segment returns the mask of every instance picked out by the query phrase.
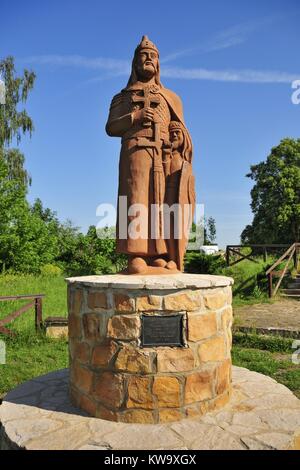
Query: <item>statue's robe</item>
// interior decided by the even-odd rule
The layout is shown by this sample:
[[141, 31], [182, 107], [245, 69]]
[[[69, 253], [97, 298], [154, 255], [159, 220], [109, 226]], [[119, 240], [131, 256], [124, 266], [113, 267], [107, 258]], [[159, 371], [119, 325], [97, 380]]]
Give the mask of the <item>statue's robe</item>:
[[189, 233], [194, 215], [195, 207], [195, 185], [191, 162], [185, 160], [179, 152], [175, 151], [171, 157], [172, 162], [168, 165], [170, 170], [167, 172], [165, 202], [170, 209], [170, 216], [168, 220], [170, 235], [167, 240], [168, 254], [170, 259], [174, 261], [181, 272], [184, 268], [184, 256], [187, 248], [189, 237]]
[[[153, 140], [154, 134], [153, 126], [145, 128], [142, 123], [133, 123], [133, 113], [136, 109], [144, 107], [132, 102], [132, 96], [142, 96], [145, 84], [137, 82], [122, 91], [113, 98], [106, 127], [108, 135], [122, 138], [122, 144], [119, 165], [119, 178], [117, 224], [117, 252], [136, 256], [151, 257], [168, 254], [168, 248], [166, 242], [163, 238], [153, 240], [153, 231], [150, 206], [157, 203], [154, 188], [153, 156], [154, 149], [137, 147], [137, 137]], [[168, 128], [171, 120], [181, 121], [184, 126], [181, 100], [175, 93], [161, 86], [153, 85], [153, 95], [160, 96], [160, 103], [154, 110], [155, 115], [154, 120], [159, 123], [160, 131], [160, 138], [162, 143], [169, 140], [169, 133]], [[133, 223], [136, 216], [125, 214], [119, 204], [121, 196], [127, 196], [127, 209], [134, 204], [142, 204], [147, 210], [147, 217], [143, 219], [142, 235], [138, 237], [132, 237], [128, 232], [124, 238], [124, 220], [126, 228]], [[158, 157], [162, 161], [162, 148]]]

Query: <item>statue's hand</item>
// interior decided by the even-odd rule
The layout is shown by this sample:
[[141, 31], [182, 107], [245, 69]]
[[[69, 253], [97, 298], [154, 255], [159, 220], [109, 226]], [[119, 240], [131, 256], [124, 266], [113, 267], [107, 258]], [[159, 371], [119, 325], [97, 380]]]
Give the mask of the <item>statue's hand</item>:
[[135, 111], [133, 114], [133, 123], [138, 123], [143, 122], [141, 123], [148, 122], [152, 122], [154, 119], [154, 111], [152, 108], [148, 107], [149, 108], [144, 108], [140, 110]]

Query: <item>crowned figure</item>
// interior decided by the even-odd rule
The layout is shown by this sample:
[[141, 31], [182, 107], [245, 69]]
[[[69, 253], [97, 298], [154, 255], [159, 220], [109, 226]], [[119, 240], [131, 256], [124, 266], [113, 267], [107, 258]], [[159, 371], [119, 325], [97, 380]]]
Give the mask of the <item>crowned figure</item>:
[[[162, 85], [160, 77], [159, 50], [146, 36], [144, 36], [135, 50], [130, 77], [126, 87], [112, 99], [106, 129], [107, 135], [121, 138], [121, 149], [119, 165], [118, 207], [117, 216], [117, 252], [128, 254], [128, 273], [135, 274], [175, 273], [184, 268], [180, 257], [174, 255], [174, 245], [165, 237], [164, 230], [165, 225], [163, 209], [168, 189], [166, 170], [166, 161], [171, 158], [170, 123], [175, 122], [181, 129], [188, 152], [182, 151], [183, 159], [192, 161], [192, 142], [184, 123], [181, 100], [176, 94]], [[185, 157], [186, 152], [189, 156]]]

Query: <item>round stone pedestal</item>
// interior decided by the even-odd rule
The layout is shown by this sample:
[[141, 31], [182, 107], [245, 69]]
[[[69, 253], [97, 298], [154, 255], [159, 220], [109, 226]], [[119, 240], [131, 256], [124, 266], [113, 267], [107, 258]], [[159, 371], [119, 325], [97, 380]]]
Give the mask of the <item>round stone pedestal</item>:
[[116, 450], [134, 450], [173, 450], [267, 450], [300, 449], [300, 402], [291, 391], [271, 378], [243, 368], [233, 367], [232, 395], [229, 403], [221, 410], [216, 410], [195, 418], [174, 423], [154, 424], [136, 424], [118, 423], [86, 416], [85, 412], [71, 405], [68, 390], [69, 379], [67, 370], [56, 371], [33, 379], [20, 385], [6, 395], [0, 407], [0, 450], [104, 450], [112, 452]]
[[[194, 417], [224, 406], [229, 400], [231, 388], [231, 326], [232, 322], [231, 291], [232, 279], [218, 276], [182, 274], [167, 276], [131, 276], [125, 275], [93, 276], [68, 279], [69, 340], [70, 356], [70, 395], [73, 403], [93, 416], [109, 420], [130, 423], [160, 423], [180, 420], [187, 417]], [[161, 335], [162, 325], [167, 325], [165, 332]], [[151, 332], [150, 344], [146, 336]], [[172, 338], [174, 331], [177, 339]], [[150, 325], [146, 331], [147, 321]]]

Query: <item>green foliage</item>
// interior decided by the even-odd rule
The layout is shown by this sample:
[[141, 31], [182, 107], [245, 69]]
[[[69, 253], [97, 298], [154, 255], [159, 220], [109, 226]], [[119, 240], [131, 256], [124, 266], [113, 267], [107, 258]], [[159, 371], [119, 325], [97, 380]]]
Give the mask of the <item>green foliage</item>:
[[292, 243], [300, 240], [300, 139], [291, 139], [287, 138], [282, 140], [277, 147], [272, 148], [271, 152], [266, 161], [255, 165], [251, 166], [251, 172], [246, 176], [254, 180], [255, 184], [251, 192], [252, 201], [251, 206], [254, 216], [253, 222], [245, 228], [241, 236], [242, 243], [262, 243], [266, 244], [279, 243]]
[[82, 234], [68, 223], [64, 226], [62, 224], [59, 229], [60, 235], [60, 247], [59, 254], [57, 258], [57, 262], [62, 264], [65, 271], [68, 275], [109, 274], [122, 270], [125, 266], [126, 258], [122, 255], [116, 254], [116, 245], [109, 228], [103, 229], [104, 233], [99, 234], [104, 238], [98, 238], [95, 225], [90, 227], [86, 235]]
[[289, 338], [284, 338], [280, 336], [276, 336], [260, 335], [253, 333], [246, 333], [235, 332], [233, 335], [233, 344], [241, 346], [248, 348], [253, 348], [270, 351], [271, 352], [292, 352], [292, 346], [293, 340]]
[[10, 144], [15, 137], [18, 143], [19, 142], [22, 134], [29, 132], [31, 134], [34, 128], [32, 120], [27, 113], [25, 109], [19, 110], [19, 106], [21, 102], [25, 103], [28, 97], [29, 92], [33, 87], [35, 79], [35, 74], [27, 70], [24, 71], [22, 76], [16, 76], [14, 61], [13, 57], [8, 57], [0, 62], [0, 74], [4, 80], [6, 90], [5, 95], [5, 104], [0, 106], [0, 148]]
[[41, 275], [46, 276], [61, 276], [62, 274], [62, 269], [58, 266], [51, 264], [46, 264], [40, 268], [40, 271]]
[[217, 274], [220, 270], [226, 266], [226, 263], [224, 259], [221, 255], [207, 255], [203, 253], [199, 252], [187, 252], [185, 258], [185, 272], [191, 273], [212, 274]]
[[294, 394], [300, 398], [300, 368], [298, 364], [293, 364], [291, 360], [292, 350], [286, 354], [267, 351], [254, 348], [248, 348], [238, 345], [233, 345], [232, 356], [233, 364], [241, 367], [245, 367], [249, 369], [269, 376], [288, 387]]
[[6, 364], [0, 364], [0, 397], [13, 388], [23, 382], [47, 373], [53, 371], [64, 368], [68, 366], [68, 359], [67, 344], [66, 340], [56, 340], [47, 338], [43, 335], [30, 335], [26, 334], [19, 334], [16, 339], [5, 338], [6, 344]]
[[273, 262], [273, 258], [269, 258], [265, 263], [261, 257], [256, 257], [256, 263], [249, 260], [244, 260], [232, 266], [224, 268], [218, 271], [218, 274], [231, 277], [234, 279], [233, 292], [235, 305], [252, 302], [255, 303], [265, 301], [269, 301], [267, 294], [268, 289], [267, 278], [265, 273], [268, 268]]
[[212, 217], [207, 218], [209, 219], [205, 219], [204, 232], [204, 245], [210, 245], [215, 243], [216, 239], [216, 223], [214, 218]]
[[[26, 274], [7, 274], [5, 275], [0, 275], [0, 296], [17, 295], [26, 294], [30, 295], [35, 294], [44, 294], [45, 296], [42, 301], [44, 319], [48, 316], [67, 316], [67, 286], [63, 276], [50, 276]], [[19, 334], [35, 335], [34, 322], [34, 308], [32, 308], [11, 323], [9, 327]], [[25, 300], [11, 301], [1, 302], [0, 320], [23, 305], [27, 303], [26, 299]]]

